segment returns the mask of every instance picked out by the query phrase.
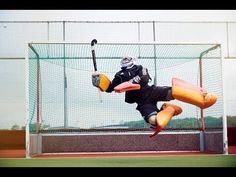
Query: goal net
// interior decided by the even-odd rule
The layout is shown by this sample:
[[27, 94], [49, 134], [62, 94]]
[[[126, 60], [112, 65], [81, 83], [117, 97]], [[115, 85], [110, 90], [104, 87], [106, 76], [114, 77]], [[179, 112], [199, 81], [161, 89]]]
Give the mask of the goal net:
[[[81, 132], [96, 131], [133, 131], [148, 130], [149, 127], [136, 109], [137, 104], [128, 104], [124, 102], [124, 93], [99, 93], [98, 89], [92, 86], [91, 75], [94, 71], [91, 50], [91, 45], [88, 43], [28, 43], [28, 49], [26, 66], [27, 80], [26, 86], [27, 92], [27, 117], [30, 133], [61, 131], [77, 131]], [[208, 91], [217, 95], [218, 97], [217, 103], [212, 107], [202, 110], [195, 106], [175, 100], [171, 102], [180, 106], [183, 108], [183, 113], [173, 118], [167, 126], [165, 130], [173, 130], [222, 128], [223, 107], [221, 53], [221, 46], [217, 44], [170, 44], [148, 43], [98, 43], [95, 48], [98, 71], [107, 75], [112, 80], [116, 72], [120, 71], [120, 61], [123, 56], [136, 56], [139, 65], [140, 64], [147, 68], [152, 79], [149, 84], [155, 84], [159, 86], [171, 86], [171, 78], [176, 77], [182, 79], [196, 85], [201, 86]], [[156, 105], [160, 108], [162, 101]]]

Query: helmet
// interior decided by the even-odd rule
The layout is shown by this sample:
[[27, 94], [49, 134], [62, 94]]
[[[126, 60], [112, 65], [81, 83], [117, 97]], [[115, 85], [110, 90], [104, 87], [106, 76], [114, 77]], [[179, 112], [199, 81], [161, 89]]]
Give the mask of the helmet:
[[133, 67], [135, 64], [136, 66], [136, 58], [135, 57], [125, 56], [127, 57], [123, 57], [120, 63], [121, 64], [121, 68], [123, 69], [127, 69]]

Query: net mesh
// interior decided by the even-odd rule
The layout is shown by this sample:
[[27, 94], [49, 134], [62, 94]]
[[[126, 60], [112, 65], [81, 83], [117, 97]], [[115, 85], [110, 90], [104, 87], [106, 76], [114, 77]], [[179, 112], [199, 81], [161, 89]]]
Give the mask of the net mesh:
[[[31, 43], [29, 49], [29, 108], [30, 132], [36, 132], [37, 115], [40, 119], [40, 131], [66, 130], [75, 129], [80, 131], [118, 129], [123, 131], [147, 129], [149, 127], [136, 109], [137, 104], [128, 104], [124, 102], [124, 93], [99, 93], [97, 88], [93, 87], [91, 81], [91, 75], [94, 71], [91, 52], [91, 45], [86, 43]], [[171, 80], [174, 76], [194, 84], [199, 85], [199, 58], [201, 53], [215, 46], [210, 44], [130, 44], [98, 43], [95, 50], [98, 70], [102, 73], [104, 73], [112, 80], [116, 72], [120, 71], [120, 61], [123, 56], [134, 56], [138, 58], [138, 63], [147, 68], [152, 79], [150, 85], [156, 81], [157, 86], [171, 86]], [[209, 91], [218, 95], [218, 100], [216, 104], [204, 111], [205, 124], [206, 128], [210, 128], [222, 127], [222, 118], [223, 112], [221, 60], [220, 47], [210, 50], [202, 59], [202, 71], [203, 87]], [[167, 126], [167, 129], [201, 129], [200, 114], [200, 109], [194, 106], [175, 100], [171, 102], [180, 106], [183, 108], [183, 113], [173, 118]], [[160, 108], [162, 101], [156, 105]]]

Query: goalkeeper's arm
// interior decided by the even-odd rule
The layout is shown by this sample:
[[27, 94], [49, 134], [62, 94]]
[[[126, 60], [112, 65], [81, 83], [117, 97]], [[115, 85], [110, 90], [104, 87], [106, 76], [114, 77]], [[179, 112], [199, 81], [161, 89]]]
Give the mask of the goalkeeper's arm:
[[132, 83], [136, 83], [141, 85], [142, 86], [146, 86], [144, 85], [148, 84], [149, 80], [151, 80], [150, 76], [148, 72], [148, 69], [143, 67], [141, 71], [139, 72], [137, 76], [136, 76], [132, 79], [131, 80]]

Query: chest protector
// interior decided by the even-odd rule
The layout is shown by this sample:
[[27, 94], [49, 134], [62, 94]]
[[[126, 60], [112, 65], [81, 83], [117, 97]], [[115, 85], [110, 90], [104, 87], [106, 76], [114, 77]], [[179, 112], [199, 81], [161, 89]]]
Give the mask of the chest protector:
[[[135, 66], [129, 69], [124, 69], [120, 71], [115, 75], [118, 77], [119, 77], [122, 83], [130, 80], [136, 76], [137, 76], [138, 74], [141, 79], [144, 75], [142, 74], [147, 74], [148, 78], [150, 78], [147, 72], [143, 72], [143, 67], [140, 65], [135, 65]], [[125, 94], [125, 102], [130, 103], [134, 103], [139, 101], [142, 95], [142, 89], [148, 82], [145, 83], [141, 82], [140, 83], [141, 88], [138, 90], [134, 90], [126, 91]]]

